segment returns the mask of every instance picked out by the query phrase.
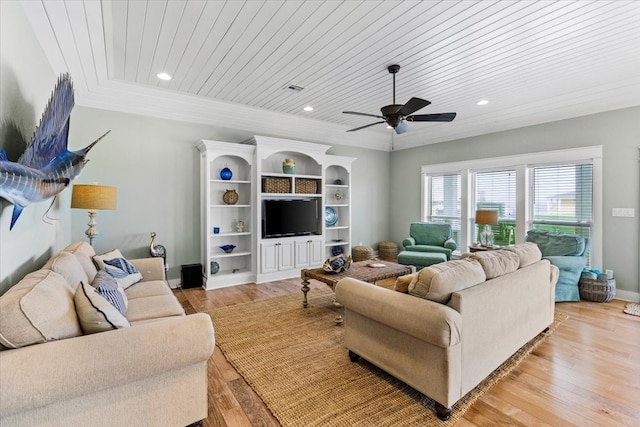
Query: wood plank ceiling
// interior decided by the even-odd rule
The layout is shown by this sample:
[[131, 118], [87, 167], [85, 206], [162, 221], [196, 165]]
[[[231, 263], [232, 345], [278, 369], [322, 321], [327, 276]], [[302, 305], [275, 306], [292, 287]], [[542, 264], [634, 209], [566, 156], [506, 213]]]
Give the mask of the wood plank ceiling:
[[[640, 104], [640, 1], [274, 1], [219, 1], [137, 0], [100, 2], [84, 1], [84, 13], [73, 13], [79, 6], [72, 0], [65, 0], [68, 23], [76, 36], [67, 38], [70, 43], [80, 43], [77, 33], [84, 24], [93, 43], [100, 36], [105, 58], [92, 58], [93, 67], [105, 63], [107, 80], [225, 103], [231, 111], [246, 106], [247, 120], [256, 120], [265, 111], [287, 115], [293, 128], [297, 120], [315, 120], [342, 131], [377, 121], [373, 118], [342, 114], [344, 109], [378, 115], [381, 107], [392, 103], [392, 78], [385, 67], [393, 63], [402, 65], [396, 77], [396, 100], [400, 105], [415, 96], [429, 100], [433, 103], [417, 113], [458, 112], [453, 123], [411, 123], [411, 132], [397, 137], [382, 124], [358, 132], [393, 139], [397, 149], [551, 121]], [[61, 33], [64, 20], [49, 19], [55, 34]], [[157, 79], [159, 71], [172, 75], [170, 82]], [[54, 6], [43, 2], [46, 15], [54, 13]], [[304, 88], [299, 93], [288, 89], [291, 84]], [[92, 30], [92, 19], [100, 21], [100, 28]], [[485, 98], [490, 103], [480, 108], [476, 103]], [[315, 109], [311, 112], [302, 111], [307, 104]], [[92, 55], [101, 55], [101, 49], [92, 49]]]

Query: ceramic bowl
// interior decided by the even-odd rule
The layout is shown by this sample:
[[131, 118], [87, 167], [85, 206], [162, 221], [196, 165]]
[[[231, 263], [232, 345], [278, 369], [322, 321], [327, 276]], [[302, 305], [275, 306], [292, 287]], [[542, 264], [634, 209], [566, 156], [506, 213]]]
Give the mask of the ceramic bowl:
[[232, 253], [236, 246], [231, 244], [226, 244], [219, 247], [226, 253]]

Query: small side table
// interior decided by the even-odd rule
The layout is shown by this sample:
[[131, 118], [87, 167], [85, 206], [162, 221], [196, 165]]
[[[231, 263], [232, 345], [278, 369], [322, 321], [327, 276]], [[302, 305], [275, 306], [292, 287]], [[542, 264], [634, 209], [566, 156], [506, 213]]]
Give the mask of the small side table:
[[469, 251], [473, 253], [474, 252], [492, 251], [502, 248], [499, 246], [489, 246], [471, 245], [473, 246], [469, 246]]

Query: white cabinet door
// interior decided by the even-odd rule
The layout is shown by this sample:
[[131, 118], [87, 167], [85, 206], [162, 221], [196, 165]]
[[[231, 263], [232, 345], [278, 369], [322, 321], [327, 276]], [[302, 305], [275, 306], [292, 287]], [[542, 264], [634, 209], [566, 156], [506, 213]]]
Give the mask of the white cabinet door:
[[324, 254], [323, 241], [320, 239], [314, 239], [309, 244], [309, 263], [311, 267], [316, 267], [321, 266], [324, 260]]
[[308, 240], [295, 240], [295, 264], [296, 268], [306, 267], [310, 265], [309, 253], [308, 244], [309, 246]]
[[303, 240], [301, 239], [295, 241], [295, 268], [316, 267], [321, 265], [324, 259], [323, 256], [323, 244], [322, 239], [316, 238], [308, 238]]
[[261, 273], [269, 273], [278, 271], [278, 249], [277, 242], [270, 242], [268, 243], [263, 243], [261, 246]]
[[279, 270], [288, 270], [294, 268], [294, 241], [286, 241], [284, 242], [278, 242], [279, 251]]

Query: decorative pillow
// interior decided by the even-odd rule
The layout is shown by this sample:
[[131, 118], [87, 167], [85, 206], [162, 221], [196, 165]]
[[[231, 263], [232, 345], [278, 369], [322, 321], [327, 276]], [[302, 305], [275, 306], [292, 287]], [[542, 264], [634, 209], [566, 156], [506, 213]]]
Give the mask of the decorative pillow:
[[106, 299], [125, 316], [128, 305], [128, 300], [123, 288], [117, 282], [115, 278], [104, 271], [100, 270], [96, 275], [94, 279], [91, 283], [98, 293]]
[[125, 289], [141, 280], [143, 275], [130, 263], [123, 257], [119, 250], [116, 249], [101, 255], [97, 255], [93, 257], [99, 269], [105, 271], [115, 278], [120, 285]]
[[82, 331], [77, 317], [73, 299], [74, 293], [71, 287], [62, 276], [48, 269], [42, 269], [28, 274], [21, 280], [0, 297], [0, 344], [8, 348], [18, 348], [34, 344], [74, 337], [82, 335]]
[[484, 270], [487, 280], [507, 274], [516, 271], [520, 264], [520, 258], [516, 253], [503, 250], [476, 252], [471, 254], [468, 259], [473, 259], [478, 261]]
[[[92, 259], [96, 254], [93, 248], [90, 244], [85, 241], [79, 241], [71, 244], [63, 249], [63, 252], [67, 252], [73, 254], [78, 260], [82, 266], [84, 270], [87, 275], [89, 281], [93, 280], [97, 271], [96, 267]], [[76, 285], [79, 281], [75, 283]]]
[[519, 259], [519, 268], [525, 267], [541, 260], [542, 258], [542, 254], [537, 244], [530, 242], [526, 242], [513, 246], [509, 246], [502, 249], [506, 251], [512, 252], [518, 255]]
[[452, 293], [478, 284], [484, 282], [486, 278], [483, 268], [477, 261], [470, 259], [454, 260], [437, 264], [421, 269], [414, 280], [409, 285], [408, 290], [409, 294], [437, 302], [445, 304], [449, 301]]
[[416, 280], [418, 275], [418, 273], [412, 273], [414, 274], [410, 274], [398, 277], [395, 282], [394, 289], [396, 291], [404, 293], [408, 293], [408, 288], [412, 281]]
[[89, 334], [116, 329], [129, 327], [130, 325], [127, 319], [106, 299], [97, 293], [97, 291], [89, 284], [83, 282], [77, 287], [74, 299], [77, 314], [81, 327], [85, 334]]

